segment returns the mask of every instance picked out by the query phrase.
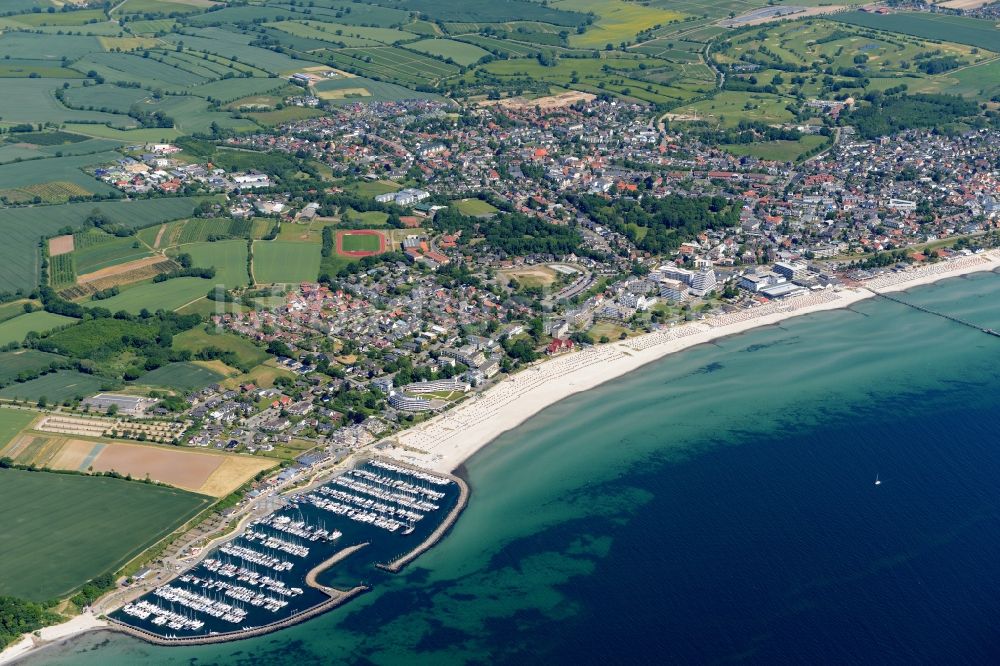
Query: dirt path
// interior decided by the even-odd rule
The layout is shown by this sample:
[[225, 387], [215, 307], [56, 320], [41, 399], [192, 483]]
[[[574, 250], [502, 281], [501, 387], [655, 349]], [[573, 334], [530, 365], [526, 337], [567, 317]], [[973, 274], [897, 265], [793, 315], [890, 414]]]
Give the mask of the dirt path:
[[164, 261], [164, 257], [160, 255], [154, 256], [112, 266], [89, 273], [78, 276], [77, 280], [78, 284], [84, 284], [105, 278], [112, 277], [159, 263]]
[[162, 238], [167, 228], [167, 224], [163, 224], [160, 228], [154, 241], [153, 249], [159, 249]]

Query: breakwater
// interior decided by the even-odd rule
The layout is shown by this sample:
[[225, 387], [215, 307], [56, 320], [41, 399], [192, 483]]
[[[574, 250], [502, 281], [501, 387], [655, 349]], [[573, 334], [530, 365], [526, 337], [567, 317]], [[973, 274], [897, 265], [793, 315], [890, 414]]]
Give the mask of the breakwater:
[[1000, 337], [1000, 332], [992, 328], [982, 326], [959, 317], [947, 314], [933, 309], [909, 302], [894, 296], [869, 289], [875, 296], [897, 303], [921, 312], [939, 317], [944, 319], [982, 332], [995, 337]]
[[[386, 564], [377, 564], [380, 568], [393, 573], [398, 573], [409, 563], [435, 545], [452, 528], [467, 504], [470, 491], [468, 484], [460, 477], [450, 474], [440, 474], [457, 485], [459, 489], [459, 497], [454, 507], [448, 515], [425, 541], [411, 551]], [[391, 461], [404, 468], [418, 469], [397, 461]]]
[[282, 498], [282, 505], [267, 516], [248, 522], [231, 538], [215, 546], [200, 561], [161, 586], [110, 614], [111, 627], [157, 645], [193, 645], [240, 640], [273, 632], [322, 614], [367, 591], [382, 570], [397, 571], [432, 546], [451, 528], [468, 499], [468, 488], [463, 480], [382, 459], [370, 459], [319, 484]]

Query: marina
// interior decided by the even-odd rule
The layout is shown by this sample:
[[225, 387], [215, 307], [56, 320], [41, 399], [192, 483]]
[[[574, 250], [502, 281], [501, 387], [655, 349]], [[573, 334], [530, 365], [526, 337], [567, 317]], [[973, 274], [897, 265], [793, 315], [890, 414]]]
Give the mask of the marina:
[[467, 489], [461, 480], [447, 475], [432, 474], [392, 462], [372, 459], [317, 486], [285, 498], [275, 512], [247, 524], [236, 536], [206, 553], [204, 558], [166, 583], [109, 615], [113, 627], [152, 642], [168, 645], [227, 641], [272, 631], [324, 612], [367, 590], [391, 569], [388, 565], [410, 554], [409, 561], [445, 533], [466, 503]]

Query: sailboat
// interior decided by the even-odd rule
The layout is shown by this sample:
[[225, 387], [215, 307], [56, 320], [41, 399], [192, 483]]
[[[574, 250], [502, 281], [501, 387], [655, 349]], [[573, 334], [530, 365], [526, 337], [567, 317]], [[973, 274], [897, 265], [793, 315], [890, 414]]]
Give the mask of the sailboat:
[[879, 478], [878, 474], [877, 474], [875, 482], [876, 487], [877, 486], [881, 485], [881, 482]]

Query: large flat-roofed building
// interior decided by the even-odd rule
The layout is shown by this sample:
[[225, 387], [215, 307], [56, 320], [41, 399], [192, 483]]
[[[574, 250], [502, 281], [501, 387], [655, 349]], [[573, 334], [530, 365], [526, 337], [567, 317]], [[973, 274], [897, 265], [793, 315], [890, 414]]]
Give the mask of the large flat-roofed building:
[[658, 268], [657, 271], [663, 278], [680, 281], [690, 285], [692, 282], [694, 276], [693, 272], [686, 269], [671, 265], [666, 265]]
[[740, 277], [738, 286], [754, 293], [759, 293], [762, 289], [779, 284], [784, 283], [787, 279], [775, 273], [765, 273], [761, 274], [753, 273], [749, 273]]
[[807, 268], [805, 264], [798, 262], [778, 262], [774, 264], [774, 271], [789, 280], [793, 280], [800, 277], [806, 272]]
[[101, 393], [83, 400], [82, 404], [93, 409], [106, 412], [114, 406], [119, 414], [134, 416], [141, 416], [158, 401], [147, 397], [105, 393]]
[[770, 299], [782, 298], [790, 296], [802, 294], [808, 292], [808, 289], [789, 282], [783, 283], [761, 289], [760, 293]]
[[659, 291], [660, 297], [669, 301], [680, 302], [688, 298], [688, 285], [682, 281], [669, 279], [662, 279], [659, 284]]

